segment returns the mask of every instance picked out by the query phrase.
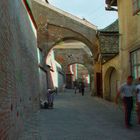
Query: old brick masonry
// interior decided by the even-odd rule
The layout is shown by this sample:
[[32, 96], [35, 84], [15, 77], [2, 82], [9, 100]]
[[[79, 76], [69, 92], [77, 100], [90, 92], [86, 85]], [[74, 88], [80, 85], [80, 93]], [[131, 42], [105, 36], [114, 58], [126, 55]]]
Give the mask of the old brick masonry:
[[35, 31], [32, 26], [28, 13], [24, 5], [22, 0], [0, 0], [0, 140], [14, 140], [19, 139], [24, 126], [24, 124], [27, 119], [32, 113], [38, 109], [39, 85], [38, 61], [37, 56], [37, 41]]

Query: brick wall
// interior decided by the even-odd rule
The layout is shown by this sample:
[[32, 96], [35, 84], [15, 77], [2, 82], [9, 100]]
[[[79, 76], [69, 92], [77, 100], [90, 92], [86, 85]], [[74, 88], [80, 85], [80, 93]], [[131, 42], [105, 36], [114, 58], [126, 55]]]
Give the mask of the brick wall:
[[0, 0], [0, 58], [0, 140], [18, 140], [23, 130], [25, 121], [29, 118], [32, 113], [38, 109], [39, 79], [37, 53], [37, 49], [36, 51], [37, 44], [35, 32], [33, 29], [26, 10], [21, 0]]
[[[40, 94], [41, 92], [40, 97], [41, 99], [46, 100], [47, 86], [47, 80], [46, 76], [47, 76], [46, 72], [45, 72], [41, 69], [39, 69], [40, 81]], [[50, 81], [49, 80], [49, 82], [50, 82]]]

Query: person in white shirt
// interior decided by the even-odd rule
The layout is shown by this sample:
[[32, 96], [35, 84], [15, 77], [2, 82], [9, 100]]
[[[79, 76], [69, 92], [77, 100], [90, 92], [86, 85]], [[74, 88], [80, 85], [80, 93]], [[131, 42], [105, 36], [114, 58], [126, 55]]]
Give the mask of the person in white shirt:
[[127, 81], [125, 84], [121, 85], [121, 86], [117, 94], [115, 99], [115, 103], [118, 104], [118, 99], [120, 95], [122, 98], [123, 103], [124, 107], [125, 115], [125, 122], [126, 128], [129, 128], [133, 125], [129, 122], [131, 122], [131, 117], [133, 106], [133, 96], [135, 92], [135, 86], [131, 83], [133, 82], [133, 78], [132, 76], [128, 76]]
[[140, 76], [138, 79], [139, 83], [136, 87], [136, 103], [137, 107], [136, 108], [138, 121], [138, 124], [140, 124]]

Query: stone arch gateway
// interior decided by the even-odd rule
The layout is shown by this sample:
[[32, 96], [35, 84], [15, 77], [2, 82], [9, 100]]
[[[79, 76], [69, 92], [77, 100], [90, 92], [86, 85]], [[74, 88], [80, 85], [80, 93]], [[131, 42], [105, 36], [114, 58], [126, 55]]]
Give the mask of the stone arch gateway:
[[97, 27], [86, 20], [81, 19], [68, 13], [61, 10], [49, 4], [39, 0], [27, 0], [30, 1], [30, 6], [35, 22], [37, 26], [37, 36], [38, 46], [42, 51], [44, 55], [43, 56], [42, 67], [46, 68], [45, 67], [45, 61], [47, 56], [49, 52], [54, 46], [56, 44], [66, 39], [74, 39], [82, 42], [87, 45], [93, 55], [92, 60], [93, 62], [94, 60], [94, 52], [95, 54], [97, 50], [97, 46], [96, 42], [97, 38], [96, 35], [97, 31]]
[[30, 0], [31, 2], [31, 7], [32, 13], [36, 22], [37, 26], [38, 34], [38, 46], [46, 52], [44, 53], [48, 53], [51, 48], [58, 42], [63, 40], [66, 38], [72, 38], [80, 41], [84, 43], [88, 46], [92, 53], [94, 53], [94, 48], [96, 47], [95, 43], [96, 39], [96, 35], [97, 27], [85, 20], [83, 20], [70, 14], [59, 9], [51, 5], [44, 2], [42, 2], [39, 0]]

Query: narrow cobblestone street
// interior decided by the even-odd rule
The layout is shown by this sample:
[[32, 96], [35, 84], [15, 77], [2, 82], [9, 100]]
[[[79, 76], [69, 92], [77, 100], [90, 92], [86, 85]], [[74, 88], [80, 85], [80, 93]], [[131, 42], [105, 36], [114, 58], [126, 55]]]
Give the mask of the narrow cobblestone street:
[[[31, 139], [31, 134], [33, 140], [95, 140], [93, 139], [100, 140], [139, 140], [140, 138], [140, 126], [138, 126], [133, 116], [133, 123], [134, 125], [132, 129], [127, 129], [124, 127], [123, 120], [123, 113], [115, 106], [111, 103], [98, 98], [91, 97], [88, 93], [84, 96], [81, 96], [80, 92], [75, 95], [72, 90], [68, 90], [64, 93], [58, 94], [55, 98], [55, 102], [54, 109], [46, 110], [40, 110], [37, 115], [37, 117], [33, 117], [32, 123], [29, 127], [29, 122], [27, 128], [28, 134], [23, 135], [27, 137], [26, 138], [24, 137], [25, 140]], [[34, 130], [30, 131], [29, 128], [35, 128], [38, 130]]]
[[[0, 0], [0, 15], [1, 19], [0, 24], [0, 140], [140, 140], [140, 48], [140, 0], [97, 0], [88, 1], [84, 0], [78, 1], [73, 0], [69, 1], [63, 0]], [[77, 87], [83, 93], [74, 92]]]

